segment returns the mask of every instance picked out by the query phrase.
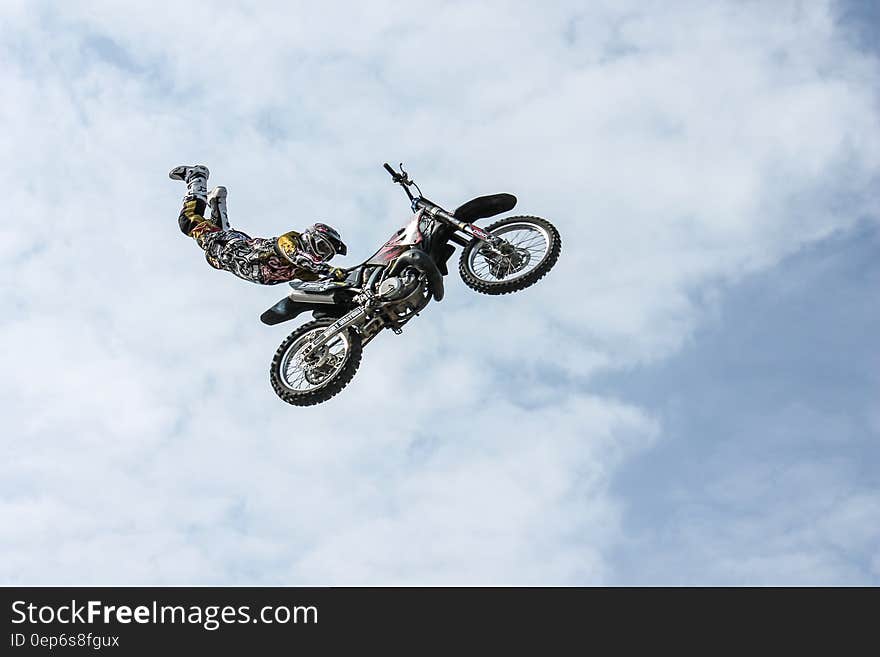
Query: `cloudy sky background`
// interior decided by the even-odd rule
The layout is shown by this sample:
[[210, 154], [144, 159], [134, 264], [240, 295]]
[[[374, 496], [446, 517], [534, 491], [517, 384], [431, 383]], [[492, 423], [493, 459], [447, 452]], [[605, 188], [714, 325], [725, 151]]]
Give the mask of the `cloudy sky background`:
[[[360, 3], [61, 3], [6, 0], [0, 6], [0, 180], [4, 182], [0, 338], [5, 346], [0, 471], [0, 583], [177, 584], [880, 584], [880, 310], [875, 299], [880, 281], [880, 124], [878, 120], [878, 11], [868, 3], [540, 2]], [[407, 218], [407, 204], [379, 165], [403, 160], [429, 197], [453, 207], [474, 195], [508, 190], [520, 197], [518, 211], [549, 217], [564, 235], [563, 258], [542, 284], [514, 296], [478, 296], [451, 275], [446, 300], [429, 308], [398, 337], [387, 335], [370, 344], [354, 382], [329, 404], [303, 410], [280, 403], [267, 383], [268, 359], [293, 324], [265, 328], [257, 319], [285, 290], [253, 286], [211, 269], [175, 224], [183, 186], [167, 179], [167, 169], [182, 162], [206, 162], [214, 183], [227, 185], [232, 223], [256, 235], [272, 235], [321, 219], [338, 226], [351, 247], [346, 266], [367, 255]]]

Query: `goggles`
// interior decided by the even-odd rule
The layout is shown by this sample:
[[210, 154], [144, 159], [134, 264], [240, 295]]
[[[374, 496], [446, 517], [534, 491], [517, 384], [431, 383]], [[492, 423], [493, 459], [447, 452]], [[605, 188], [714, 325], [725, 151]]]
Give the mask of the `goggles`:
[[301, 238], [306, 249], [313, 255], [323, 261], [327, 261], [333, 258], [336, 254], [336, 250], [333, 244], [329, 239], [317, 232], [311, 231], [302, 233]]

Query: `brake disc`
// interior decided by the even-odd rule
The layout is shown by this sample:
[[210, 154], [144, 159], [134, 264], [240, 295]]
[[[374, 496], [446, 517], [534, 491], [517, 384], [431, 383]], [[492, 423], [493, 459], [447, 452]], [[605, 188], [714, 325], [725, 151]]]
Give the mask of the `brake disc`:
[[528, 264], [531, 256], [527, 249], [516, 249], [508, 255], [499, 254], [485, 257], [489, 267], [489, 271], [494, 277], [499, 279], [524, 269]]

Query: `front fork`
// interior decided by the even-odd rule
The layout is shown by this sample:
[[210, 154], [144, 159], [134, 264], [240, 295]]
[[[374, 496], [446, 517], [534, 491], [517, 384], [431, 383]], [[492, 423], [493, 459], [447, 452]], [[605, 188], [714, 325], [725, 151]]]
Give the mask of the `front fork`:
[[[506, 253], [506, 247], [512, 248], [505, 240], [492, 234], [473, 224], [461, 221], [441, 208], [434, 206], [429, 206], [424, 208], [425, 212], [434, 218], [439, 220], [453, 227], [471, 237], [487, 243], [492, 247], [502, 253]], [[450, 239], [462, 246], [466, 246], [468, 242], [460, 237], [453, 235]]]
[[[484, 256], [489, 266], [489, 271], [497, 277], [522, 269], [529, 262], [529, 253], [523, 253], [503, 238], [493, 235], [487, 231], [471, 223], [463, 222], [437, 206], [429, 206], [424, 208], [426, 213], [465, 234], [488, 245]], [[462, 247], [468, 247], [469, 241], [454, 233], [449, 239]], [[481, 252], [484, 247], [480, 247]]]
[[340, 318], [334, 322], [323, 331], [318, 338], [313, 341], [303, 349], [303, 358], [308, 357], [315, 350], [325, 345], [338, 334], [359, 323], [366, 317], [367, 313], [365, 308], [359, 306]]

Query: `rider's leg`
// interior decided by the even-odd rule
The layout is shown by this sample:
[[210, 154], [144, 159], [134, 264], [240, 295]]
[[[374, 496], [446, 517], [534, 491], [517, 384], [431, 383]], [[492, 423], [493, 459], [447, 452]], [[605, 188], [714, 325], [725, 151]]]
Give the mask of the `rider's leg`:
[[[242, 279], [261, 284], [275, 284], [290, 280], [293, 276], [293, 266], [275, 255], [273, 239], [252, 238], [247, 234], [229, 228], [226, 204], [226, 189], [218, 186], [207, 193], [208, 168], [203, 166], [180, 166], [172, 170], [169, 175], [173, 179], [186, 181], [187, 192], [179, 219], [181, 230], [187, 235], [192, 237], [205, 252], [206, 258], [211, 266], [230, 272]], [[211, 218], [206, 220], [204, 213], [209, 205], [211, 209]]]
[[213, 188], [208, 195], [207, 202], [211, 209], [211, 222], [218, 226], [222, 230], [229, 230], [229, 224], [226, 199], [227, 197], [227, 189], [221, 185]]
[[202, 231], [211, 229], [211, 225], [202, 227], [200, 225], [208, 221], [203, 216], [207, 205], [207, 181], [209, 174], [208, 168], [202, 165], [190, 166], [176, 166], [169, 174], [170, 178], [187, 182], [187, 193], [184, 199], [183, 207], [179, 215], [179, 225], [182, 232], [188, 236], [194, 236], [193, 231], [199, 226]]

